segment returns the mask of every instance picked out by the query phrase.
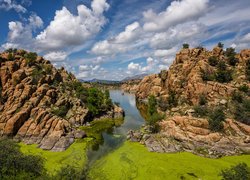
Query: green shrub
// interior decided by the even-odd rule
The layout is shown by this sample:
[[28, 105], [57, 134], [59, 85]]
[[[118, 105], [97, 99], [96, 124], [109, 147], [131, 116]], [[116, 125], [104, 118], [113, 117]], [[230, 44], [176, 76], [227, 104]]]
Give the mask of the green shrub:
[[36, 83], [38, 83], [39, 80], [43, 77], [44, 73], [42, 69], [39, 68], [41, 67], [37, 67], [35, 68], [34, 68], [31, 75]]
[[150, 116], [157, 112], [157, 102], [155, 96], [151, 95], [150, 94], [148, 101], [148, 112], [149, 116]]
[[220, 41], [217, 46], [221, 48], [225, 47], [224, 46], [224, 43], [223, 45]]
[[248, 85], [244, 84], [242, 85], [238, 88], [238, 89], [243, 92], [248, 93], [249, 92], [249, 88]]
[[208, 108], [205, 106], [196, 105], [198, 106], [194, 106], [194, 116], [197, 117], [204, 117], [208, 115]]
[[183, 49], [188, 49], [189, 48], [189, 44], [185, 43], [183, 45]]
[[52, 113], [60, 117], [65, 118], [66, 115], [69, 109], [69, 107], [65, 105], [63, 105], [58, 107], [54, 107], [51, 109], [51, 113]]
[[217, 66], [217, 70], [216, 75], [215, 77], [217, 81], [221, 83], [225, 83], [229, 82], [233, 79], [232, 76], [232, 71], [228, 70], [227, 71], [226, 65], [224, 61], [219, 61], [219, 62]]
[[30, 66], [34, 65], [35, 63], [35, 61], [37, 57], [37, 53], [33, 52], [30, 52], [24, 55], [24, 56], [26, 60], [27, 65]]
[[250, 80], [250, 60], [249, 58], [246, 62], [246, 70], [245, 68], [246, 78], [249, 82]]
[[213, 81], [215, 78], [215, 74], [207, 70], [200, 69], [202, 70], [200, 70], [201, 74], [201, 77], [203, 81]]
[[64, 168], [63, 166], [52, 179], [59, 180], [70, 180], [85, 179], [85, 176], [84, 171], [81, 170], [73, 167], [71, 166], [64, 166]]
[[243, 96], [240, 92], [236, 91], [235, 90], [232, 94], [232, 100], [238, 102], [238, 103], [242, 103], [243, 101]]
[[213, 56], [209, 57], [208, 61], [209, 65], [214, 66], [216, 66], [218, 64], [218, 60], [217, 57]]
[[250, 125], [250, 100], [248, 99], [244, 99], [242, 103], [235, 103], [234, 112], [234, 117], [237, 121]]
[[221, 171], [222, 172], [218, 175], [222, 176], [222, 179], [225, 180], [249, 180], [250, 178], [250, 170], [248, 166], [244, 163], [240, 163], [234, 166], [230, 166], [232, 167]]
[[5, 139], [1, 139], [0, 142], [0, 179], [37, 179], [42, 176], [45, 172], [43, 165], [43, 161], [41, 157], [30, 155], [25, 155], [20, 152], [20, 148], [17, 144], [10, 140]]
[[14, 60], [14, 56], [13, 53], [9, 53], [7, 57], [8, 62], [9, 61], [13, 61]]
[[209, 113], [209, 126], [210, 130], [215, 131], [219, 131], [223, 130], [223, 121], [225, 121], [225, 115], [222, 109], [218, 107], [217, 107]]
[[167, 101], [169, 105], [170, 109], [172, 107], [176, 107], [178, 104], [178, 100], [176, 96], [176, 92], [175, 92], [171, 90], [169, 93], [169, 95], [167, 99]]
[[227, 57], [228, 64], [232, 66], [235, 66], [237, 64], [239, 60], [236, 58], [235, 57], [236, 53], [234, 48], [227, 48], [225, 52], [225, 56]]
[[199, 97], [199, 105], [203, 105], [207, 104], [207, 97], [203, 94], [202, 93]]

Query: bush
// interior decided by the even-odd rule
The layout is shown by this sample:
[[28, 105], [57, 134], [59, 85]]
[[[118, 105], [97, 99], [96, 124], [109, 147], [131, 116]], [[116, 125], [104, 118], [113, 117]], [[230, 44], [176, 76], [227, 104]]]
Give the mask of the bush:
[[203, 105], [207, 104], [207, 97], [203, 94], [202, 93], [199, 97], [199, 105]]
[[41, 69], [39, 68], [41, 67], [37, 67], [35, 68], [34, 68], [31, 75], [34, 79], [34, 80], [37, 84], [38, 82], [42, 77], [44, 74], [43, 70]]
[[148, 112], [149, 116], [151, 116], [155, 113], [157, 112], [157, 107], [156, 109], [157, 105], [157, 102], [155, 96], [151, 95], [150, 97], [149, 95], [148, 104]]
[[176, 92], [175, 92], [171, 90], [169, 93], [169, 95], [167, 99], [167, 101], [169, 105], [170, 109], [172, 107], [176, 107], [178, 105], [178, 101], [176, 96]]
[[219, 64], [218, 62], [217, 68], [216, 77], [215, 77], [218, 82], [222, 83], [226, 83], [231, 81], [232, 79], [232, 71], [228, 70], [227, 71], [226, 65], [224, 61], [219, 61]]
[[57, 172], [57, 174], [51, 179], [62, 180], [68, 180], [85, 179], [85, 175], [84, 172], [76, 168], [69, 166], [65, 166], [61, 168], [59, 172]]
[[13, 53], [9, 53], [7, 57], [8, 62], [9, 61], [13, 61], [14, 60], [14, 56]]
[[183, 45], [183, 49], [188, 49], [189, 48], [189, 44], [185, 43]]
[[203, 81], [213, 81], [215, 78], [215, 74], [207, 70], [205, 70], [201, 69], [201, 77]]
[[227, 57], [228, 63], [229, 65], [233, 66], [237, 65], [235, 64], [238, 63], [238, 59], [236, 58], [235, 57], [236, 53], [234, 48], [227, 48], [225, 52], [225, 56]]
[[34, 65], [35, 63], [36, 57], [37, 59], [37, 53], [33, 52], [30, 52], [24, 55], [24, 56], [26, 59], [27, 65], [30, 66]]
[[248, 85], [244, 84], [245, 85], [241, 85], [238, 89], [243, 92], [248, 93], [249, 91], [249, 89]]
[[250, 60], [249, 58], [246, 62], [246, 71], [245, 69], [246, 77], [246, 78], [249, 82], [250, 80]]
[[238, 103], [242, 103], [243, 102], [243, 98], [242, 94], [236, 91], [235, 90], [232, 94], [232, 100], [238, 102]]
[[234, 117], [237, 121], [250, 125], [250, 100], [248, 99], [244, 99], [242, 103], [235, 103], [234, 112]]
[[66, 115], [69, 109], [70, 108], [65, 105], [63, 105], [61, 106], [52, 108], [51, 112], [56, 115], [60, 117], [65, 118]]
[[36, 179], [40, 177], [44, 174], [45, 171], [43, 167], [43, 161], [40, 157], [31, 155], [25, 155], [20, 152], [20, 148], [17, 144], [10, 140], [5, 139], [1, 139], [3, 140], [0, 140], [0, 179]]
[[199, 105], [195, 106], [194, 107], [194, 116], [197, 117], [203, 117], [207, 116], [208, 112], [208, 108], [206, 106], [202, 106]]
[[217, 57], [213, 56], [209, 57], [208, 61], [209, 65], [214, 66], [216, 66], [218, 64], [218, 60]]
[[221, 122], [225, 121], [225, 115], [222, 109], [218, 107], [216, 108], [212, 111], [210, 112], [209, 117], [209, 126], [210, 130], [215, 131], [219, 131], [223, 130], [223, 123]]
[[224, 46], [224, 43], [223, 45], [220, 41], [217, 46], [221, 48], [225, 47]]
[[222, 179], [225, 180], [249, 180], [250, 178], [250, 170], [248, 166], [244, 163], [240, 163], [234, 166], [230, 166], [232, 167], [221, 171], [222, 172], [218, 175], [222, 176]]

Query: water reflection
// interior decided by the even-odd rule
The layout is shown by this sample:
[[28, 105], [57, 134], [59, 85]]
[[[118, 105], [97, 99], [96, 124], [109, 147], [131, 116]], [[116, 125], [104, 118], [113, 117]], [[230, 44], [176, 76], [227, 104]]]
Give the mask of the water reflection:
[[136, 106], [135, 96], [133, 94], [125, 93], [124, 93], [120, 90], [110, 90], [110, 96], [113, 102], [118, 102], [125, 112], [125, 115], [124, 122], [121, 126], [108, 129], [100, 135], [101, 137], [96, 142], [91, 151], [88, 152], [89, 165], [90, 165], [96, 160], [103, 156], [109, 152], [117, 148], [126, 140], [126, 136], [128, 131], [131, 130], [139, 129], [144, 122], [144, 118], [142, 117], [143, 113], [141, 114], [138, 110]]

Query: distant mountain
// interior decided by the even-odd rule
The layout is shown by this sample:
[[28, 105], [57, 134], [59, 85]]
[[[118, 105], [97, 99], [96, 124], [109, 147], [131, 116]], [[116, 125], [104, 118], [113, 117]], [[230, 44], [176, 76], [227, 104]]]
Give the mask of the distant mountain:
[[105, 84], [115, 84], [122, 83], [120, 81], [106, 80], [102, 80], [94, 78], [95, 79], [89, 80], [79, 80], [82, 82], [96, 83]]
[[144, 73], [143, 74], [139, 74], [134, 76], [124, 78], [122, 81], [122, 82], [132, 80], [140, 80], [144, 78], [144, 77], [148, 75], [149, 74]]

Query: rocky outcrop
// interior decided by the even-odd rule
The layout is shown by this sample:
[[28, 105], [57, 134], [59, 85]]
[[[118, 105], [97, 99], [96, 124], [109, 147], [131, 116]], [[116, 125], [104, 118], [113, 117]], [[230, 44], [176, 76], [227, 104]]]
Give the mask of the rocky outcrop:
[[250, 152], [250, 126], [244, 124], [231, 119], [227, 119], [225, 123], [223, 132], [212, 132], [209, 128], [208, 121], [205, 119], [186, 116], [174, 116], [165, 120], [160, 123], [161, 129], [160, 133], [156, 134], [152, 134], [148, 126], [144, 127], [142, 131], [136, 132], [128, 132], [128, 138], [132, 141], [137, 141], [143, 144], [145, 144], [149, 151], [162, 152], [179, 152], [186, 151], [194, 153], [202, 156], [211, 157], [222, 157], [220, 156], [248, 153]]
[[[38, 144], [39, 147], [47, 150], [60, 151], [64, 150], [73, 143], [75, 138], [84, 138], [86, 134], [77, 129], [78, 127], [84, 125], [86, 121], [90, 121], [91, 120], [86, 118], [89, 111], [85, 103], [77, 96], [77, 92], [74, 88], [75, 84], [79, 84], [75, 77], [64, 69], [57, 69], [52, 66], [49, 61], [33, 54], [22, 50], [18, 50], [15, 52], [5, 52], [0, 55], [0, 129], [0, 136], [12, 137], [17, 140], [21, 140], [28, 144]], [[114, 117], [123, 116], [122, 112], [117, 110], [117, 107], [112, 107], [109, 112], [103, 112], [114, 114]]]
[[[160, 72], [160, 73], [147, 76], [141, 81], [137, 89], [136, 95], [138, 102], [147, 102], [147, 98], [152, 94], [156, 97], [158, 104], [158, 112], [166, 116], [159, 125], [161, 129], [159, 133], [153, 134], [147, 126], [138, 132], [129, 132], [128, 139], [134, 141], [138, 141], [146, 145], [150, 151], [165, 152], [170, 152], [189, 151], [201, 155], [212, 157], [217, 157], [227, 155], [250, 153], [250, 125], [248, 120], [250, 115], [248, 110], [250, 97], [250, 82], [247, 77], [246, 72], [247, 61], [250, 61], [250, 49], [243, 50], [238, 54], [234, 53], [229, 56], [226, 51], [219, 47], [215, 47], [212, 51], [200, 47], [192, 49], [183, 49], [177, 54], [175, 59], [169, 69]], [[195, 114], [195, 109], [212, 112], [216, 107], [220, 107], [227, 119], [223, 123], [224, 129], [220, 132], [211, 131], [209, 127], [209, 114], [203, 115], [203, 118], [197, 118], [202, 116]], [[217, 79], [220, 66], [212, 64], [215, 60], [215, 64], [221, 63], [224, 69], [220, 71], [226, 71], [225, 77], [232, 74], [232, 78], [226, 82], [221, 82]], [[238, 107], [242, 106], [244, 100], [248, 100], [245, 105], [245, 109], [243, 108], [236, 112]], [[230, 56], [236, 64], [230, 64]], [[244, 116], [238, 115], [245, 112]], [[203, 102], [200, 101], [203, 96]]]
[[136, 93], [138, 90], [138, 86], [141, 81], [141, 79], [136, 79], [138, 80], [130, 80], [122, 82], [121, 89], [125, 91], [126, 92], [132, 93]]
[[243, 50], [235, 57], [240, 60], [235, 67], [227, 67], [235, 73], [233, 81], [226, 83], [221, 83], [213, 81], [204, 81], [202, 78], [202, 70], [208, 73], [215, 71], [215, 68], [209, 65], [208, 61], [209, 57], [214, 56], [219, 60], [226, 62], [227, 59], [224, 54], [223, 49], [216, 47], [211, 51], [209, 51], [204, 48], [186, 49], [182, 49], [178, 54], [177, 52], [176, 57], [173, 63], [170, 67], [168, 71], [163, 71], [157, 75], [150, 75], [145, 77], [140, 83], [137, 89], [136, 96], [139, 99], [145, 99], [150, 95], [154, 95], [159, 98], [166, 99], [168, 98], [170, 92], [174, 92], [177, 94], [179, 102], [185, 102], [193, 104], [197, 104], [200, 95], [205, 94], [208, 98], [210, 103], [214, 104], [218, 103], [221, 99], [226, 99], [231, 97], [233, 91], [237, 89], [241, 84], [247, 84], [250, 88], [250, 83], [246, 80], [244, 70], [246, 62], [250, 56], [250, 50]]

